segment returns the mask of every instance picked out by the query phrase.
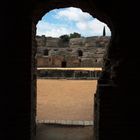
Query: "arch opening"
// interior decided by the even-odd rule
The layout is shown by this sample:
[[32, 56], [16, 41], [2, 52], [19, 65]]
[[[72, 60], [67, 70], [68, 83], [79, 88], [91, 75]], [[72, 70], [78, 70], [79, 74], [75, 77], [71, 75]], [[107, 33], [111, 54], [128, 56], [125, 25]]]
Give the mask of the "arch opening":
[[61, 66], [62, 67], [64, 68], [67, 67], [67, 62], [66, 61], [62, 61]]
[[79, 57], [83, 56], [83, 52], [80, 50], [78, 50], [78, 55]]
[[[69, 64], [66, 63], [69, 63], [65, 61], [61, 61], [61, 65], [60, 63], [61, 67], [65, 67]], [[81, 50], [78, 51], [78, 56], [83, 57], [83, 51]], [[82, 63], [82, 59], [80, 59], [80, 61], [78, 62], [80, 62], [80, 66], [82, 66], [81, 64]], [[89, 45], [89, 46], [88, 45], [88, 44], [86, 44], [87, 46], [85, 47], [91, 47], [93, 47]], [[105, 33], [103, 31], [103, 36], [105, 36]], [[96, 62], [97, 64], [97, 60], [96, 58], [94, 62]], [[87, 65], [83, 65], [85, 67], [89, 66]], [[93, 73], [90, 73], [90, 77], [92, 74]], [[96, 73], [95, 71], [94, 74]], [[97, 65], [96, 67], [98, 67]], [[81, 23], [81, 25], [82, 25], [82, 24]], [[84, 25], [83, 24], [83, 26], [84, 26]], [[59, 43], [60, 43], [60, 42], [59, 41]], [[51, 47], [52, 47], [52, 46], [51, 45]], [[47, 55], [48, 55], [48, 54], [47, 53]], [[85, 61], [85, 63], [86, 63], [86, 62]], [[89, 64], [90, 64], [90, 63], [89, 62]], [[47, 67], [48, 67], [48, 66], [47, 65]], [[80, 71], [80, 73], [81, 73], [81, 72]], [[97, 73], [97, 75], [98, 75], [98, 74]], [[99, 75], [100, 75], [100, 74], [99, 73]]]
[[45, 50], [44, 51], [44, 55], [47, 56], [49, 55], [49, 50], [47, 49]]

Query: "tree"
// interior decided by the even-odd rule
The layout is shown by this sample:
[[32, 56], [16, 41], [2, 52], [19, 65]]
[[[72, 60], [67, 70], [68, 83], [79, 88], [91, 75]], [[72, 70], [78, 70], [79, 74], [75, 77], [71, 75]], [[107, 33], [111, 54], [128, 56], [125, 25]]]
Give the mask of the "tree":
[[61, 38], [63, 42], [69, 42], [69, 36], [67, 35], [61, 35], [60, 38]]
[[80, 38], [81, 36], [81, 34], [74, 32], [75, 33], [71, 33], [69, 38], [71, 39], [72, 38]]
[[69, 34], [71, 35], [62, 35], [58, 38], [61, 38], [63, 42], [69, 42], [69, 39], [74, 38], [80, 38], [81, 36], [81, 34], [74, 32], [74, 33]]
[[104, 25], [103, 32], [103, 36], [106, 36], [105, 26]]

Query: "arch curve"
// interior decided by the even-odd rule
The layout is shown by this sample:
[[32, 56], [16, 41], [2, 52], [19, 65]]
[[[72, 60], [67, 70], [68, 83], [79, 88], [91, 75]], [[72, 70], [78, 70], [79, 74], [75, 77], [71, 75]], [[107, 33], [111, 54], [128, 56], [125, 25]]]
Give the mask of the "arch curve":
[[84, 1], [80, 0], [70, 0], [64, 1], [66, 0], [60, 1], [62, 2], [55, 0], [51, 0], [51, 2], [49, 1], [39, 2], [35, 4], [34, 3], [33, 9], [32, 18], [35, 24], [37, 24], [38, 21], [41, 20], [44, 15], [48, 12], [55, 9], [64, 8], [72, 7], [79, 8], [84, 12], [86, 12], [93, 16], [93, 17], [98, 19], [102, 22], [106, 23], [110, 29], [112, 33], [114, 31], [113, 29], [113, 25], [110, 18], [108, 13], [110, 12], [106, 12], [99, 9], [101, 9], [96, 1], [97, 0], [91, 1], [93, 0], [88, 0]]

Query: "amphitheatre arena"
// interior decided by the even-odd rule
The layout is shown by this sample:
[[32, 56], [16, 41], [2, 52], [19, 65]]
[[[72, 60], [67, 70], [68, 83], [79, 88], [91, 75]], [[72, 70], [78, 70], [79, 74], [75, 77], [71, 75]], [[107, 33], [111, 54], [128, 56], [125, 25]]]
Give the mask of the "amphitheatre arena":
[[99, 37], [77, 38], [71, 39], [67, 44], [63, 42], [60, 38], [53, 38], [42, 36], [37, 36], [36, 38], [38, 46], [37, 57], [37, 63], [38, 69], [37, 67], [38, 72], [37, 87], [37, 118], [36, 118], [38, 122], [42, 122], [49, 123], [47, 122], [56, 123], [66, 121], [90, 121], [93, 125], [94, 107], [94, 95], [96, 91], [97, 82], [99, 75], [97, 71], [101, 72], [101, 68], [103, 64], [103, 58], [105, 51], [107, 45], [109, 41], [109, 37], [103, 36]]

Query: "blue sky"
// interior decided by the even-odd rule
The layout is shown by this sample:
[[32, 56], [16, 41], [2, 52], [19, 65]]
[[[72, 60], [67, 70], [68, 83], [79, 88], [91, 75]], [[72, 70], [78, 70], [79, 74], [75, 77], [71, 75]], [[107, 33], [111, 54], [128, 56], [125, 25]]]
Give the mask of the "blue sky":
[[37, 35], [43, 35], [47, 36], [58, 37], [65, 34], [69, 34], [75, 32], [79, 33], [83, 36], [85, 37], [90, 36], [101, 36], [103, 31], [103, 28], [105, 25], [106, 29], [106, 35], [110, 36], [111, 34], [110, 30], [106, 24], [102, 22], [101, 22], [97, 19], [92, 17], [89, 13], [84, 12], [80, 9], [72, 7], [67, 8], [55, 9], [47, 13], [47, 14], [42, 17], [42, 20], [39, 21], [37, 25]]

